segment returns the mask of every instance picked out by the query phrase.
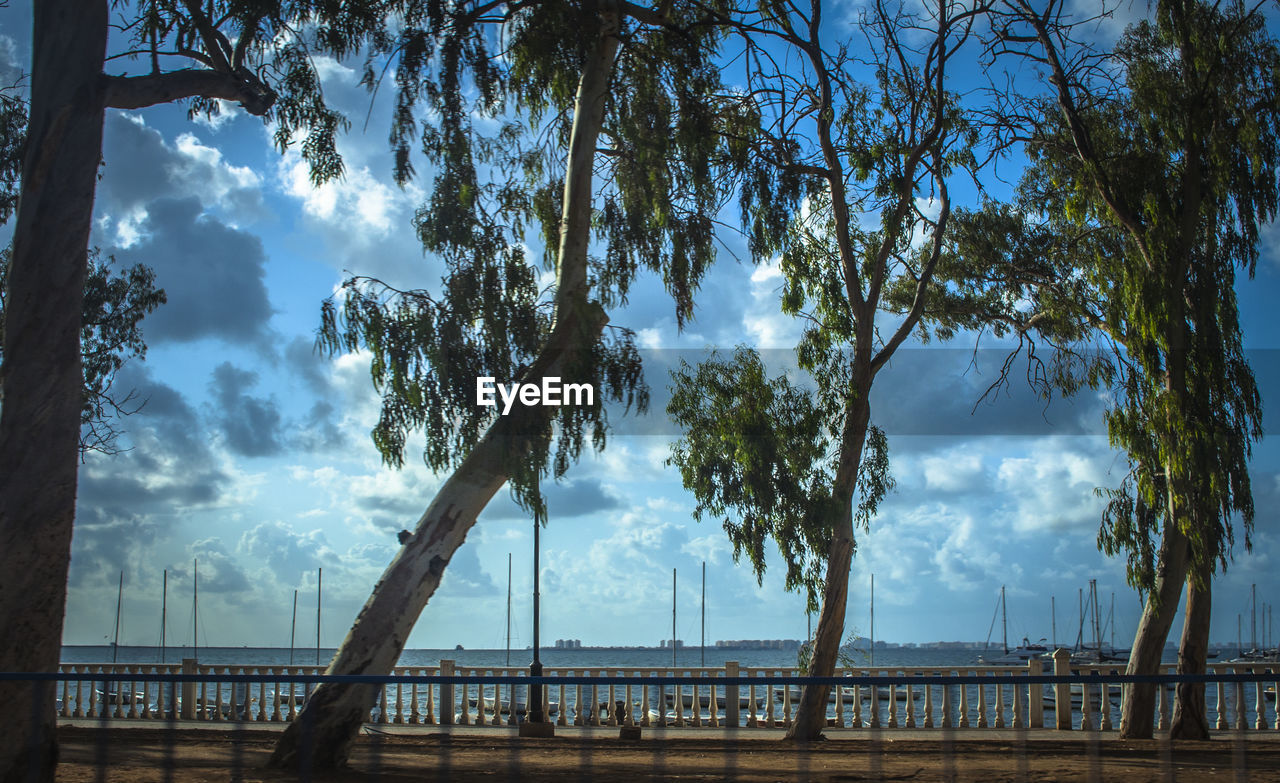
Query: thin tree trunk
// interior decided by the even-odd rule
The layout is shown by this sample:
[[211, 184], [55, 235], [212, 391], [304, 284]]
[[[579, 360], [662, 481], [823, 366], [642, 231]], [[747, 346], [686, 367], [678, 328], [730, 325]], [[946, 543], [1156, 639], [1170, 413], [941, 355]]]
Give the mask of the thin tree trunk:
[[[835, 494], [839, 501], [839, 516], [833, 528], [833, 537], [827, 561], [823, 599], [809, 669], [809, 676], [828, 677], [833, 675], [844, 631], [849, 577], [854, 546], [852, 504], [870, 417], [868, 398], [869, 384], [861, 388], [850, 405], [851, 409], [841, 437], [841, 460], [835, 481]], [[789, 740], [804, 742], [820, 739], [827, 724], [826, 717], [829, 686], [805, 686], [795, 718], [786, 735]]]
[[[1186, 579], [1189, 553], [1186, 538], [1174, 525], [1166, 522], [1158, 556], [1155, 589], [1147, 598], [1125, 674], [1156, 675], [1163, 654], [1164, 646], [1178, 606], [1182, 586]], [[1125, 696], [1119, 736], [1124, 739], [1151, 739], [1154, 731], [1155, 688], [1152, 683], [1133, 683], [1125, 686]]]
[[[1211, 614], [1211, 587], [1212, 573], [1210, 567], [1202, 566], [1199, 574], [1187, 579], [1187, 606], [1179, 649], [1178, 674], [1204, 674], [1206, 670]], [[1170, 738], [1200, 740], [1209, 738], [1210, 727], [1207, 718], [1204, 683], [1178, 683]]]
[[[0, 646], [0, 672], [56, 672], [59, 663], [76, 495], [82, 381], [80, 335], [86, 257], [104, 116], [99, 78], [104, 60], [107, 32], [107, 7], [104, 0], [42, 0], [34, 5], [33, 52], [30, 118], [6, 303], [4, 356], [0, 418], [0, 626], [8, 642]], [[53, 683], [17, 682], [0, 683], [0, 699], [5, 716], [0, 724], [0, 781], [52, 781], [57, 756]]]
[[[418, 524], [413, 536], [391, 563], [361, 611], [329, 668], [328, 674], [387, 674], [397, 661], [418, 618], [438, 586], [445, 567], [487, 503], [508, 478], [502, 467], [520, 450], [529, 451], [527, 435], [550, 425], [551, 408], [498, 421], [446, 482]], [[592, 196], [592, 169], [617, 47], [618, 18], [616, 12], [602, 15], [602, 31], [581, 73], [568, 155], [557, 274], [555, 323], [551, 335], [523, 380], [560, 375], [572, 379], [573, 350], [595, 344], [608, 321], [603, 309], [588, 300], [587, 264]], [[326, 684], [319, 686], [300, 715], [282, 734], [269, 763], [276, 767], [300, 769], [305, 772], [346, 766], [352, 742], [376, 701], [378, 686]]]

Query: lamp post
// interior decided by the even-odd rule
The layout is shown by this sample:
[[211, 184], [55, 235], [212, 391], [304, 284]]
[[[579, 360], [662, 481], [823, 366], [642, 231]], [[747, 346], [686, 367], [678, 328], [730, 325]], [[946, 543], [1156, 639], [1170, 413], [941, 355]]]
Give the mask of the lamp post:
[[[535, 516], [533, 547], [534, 556], [533, 565], [533, 659], [529, 667], [530, 677], [541, 677], [544, 671], [539, 657], [540, 649], [540, 598], [539, 583], [540, 525]], [[554, 735], [554, 724], [545, 719], [542, 684], [531, 684], [529, 688], [527, 720], [520, 724], [519, 736], [549, 737]]]

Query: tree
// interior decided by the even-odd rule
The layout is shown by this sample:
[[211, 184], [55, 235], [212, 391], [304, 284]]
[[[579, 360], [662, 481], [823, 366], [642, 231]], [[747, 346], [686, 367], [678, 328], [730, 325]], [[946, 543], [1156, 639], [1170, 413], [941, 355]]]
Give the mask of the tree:
[[[668, 1], [653, 9], [627, 3], [567, 3], [552, 1], [530, 3], [458, 3], [387, 40], [374, 57], [391, 56], [396, 70], [398, 122], [392, 142], [405, 151], [416, 130], [437, 171], [430, 196], [415, 221], [425, 248], [443, 257], [447, 270], [441, 294], [393, 289], [378, 281], [356, 278], [346, 284], [342, 300], [325, 302], [320, 342], [330, 351], [368, 349], [383, 405], [373, 438], [388, 465], [401, 466], [408, 436], [420, 428], [426, 435], [425, 463], [437, 471], [452, 471], [377, 584], [327, 670], [331, 674], [389, 673], [451, 559], [489, 500], [508, 482], [517, 501], [542, 525], [547, 517], [539, 485], [548, 473], [563, 475], [588, 441], [603, 449], [607, 433], [606, 398], [643, 409], [648, 396], [630, 331], [607, 328], [607, 308], [624, 301], [631, 282], [642, 268], [662, 274], [681, 323], [692, 313], [692, 295], [713, 257], [711, 216], [720, 209], [714, 162], [723, 152], [715, 124], [715, 31], [688, 6]], [[379, 693], [378, 687], [327, 683], [317, 688], [300, 717], [282, 734], [271, 764], [312, 770], [340, 767]], [[477, 377], [528, 384], [551, 376], [597, 388], [595, 399], [586, 406], [516, 405], [508, 415], [476, 404]], [[523, 242], [537, 229], [556, 277], [547, 296], [541, 296]], [[500, 122], [500, 130], [485, 137], [470, 122], [474, 114]], [[421, 101], [439, 118], [418, 130], [415, 108]], [[491, 56], [499, 39], [507, 57]]]
[[[152, 0], [113, 4], [131, 38], [132, 48], [111, 58], [143, 58], [145, 73], [106, 73], [108, 5], [104, 0], [44, 0], [34, 5], [29, 114], [6, 299], [2, 407], [0, 411], [0, 625], [24, 643], [0, 649], [0, 671], [52, 672], [57, 670], [74, 514], [81, 414], [84, 406], [81, 350], [88, 244], [105, 109], [132, 109], [189, 98], [193, 111], [215, 112], [217, 99], [239, 103], [247, 112], [275, 120], [279, 145], [289, 145], [298, 131], [308, 131], [301, 148], [317, 181], [342, 173], [332, 140], [343, 120], [324, 105], [308, 51], [345, 53], [381, 18], [381, 3]], [[53, 685], [10, 682], [0, 685], [0, 700], [12, 707], [0, 736], [0, 781], [52, 780], [56, 756]]]
[[[741, 172], [742, 207], [753, 257], [759, 262], [777, 257], [783, 276], [782, 309], [809, 322], [796, 354], [815, 389], [802, 389], [783, 379], [768, 381], [757, 354], [740, 349], [731, 363], [714, 357], [694, 370], [684, 366], [675, 374], [676, 390], [668, 410], [685, 432], [671, 456], [697, 501], [697, 516], [721, 518], [738, 555], [747, 552], [759, 578], [764, 569], [764, 542], [772, 537], [786, 559], [788, 587], [806, 587], [811, 607], [822, 597], [810, 668], [815, 676], [831, 676], [839, 654], [857, 523], [865, 528], [891, 483], [884, 434], [871, 425], [870, 393], [874, 380], [896, 351], [920, 327], [945, 244], [952, 204], [948, 184], [954, 169], [970, 164], [974, 139], [957, 95], [948, 91], [949, 68], [984, 10], [942, 0], [918, 12], [880, 2], [867, 11], [859, 30], [867, 38], [873, 86], [858, 85], [851, 45], [823, 43], [823, 5], [814, 0], [806, 8], [772, 3], [734, 21], [747, 64], [742, 115], [756, 117], [755, 133], [748, 137], [752, 164]], [[788, 737], [800, 741], [817, 739], [826, 725], [827, 686], [806, 686]], [[882, 309], [896, 316], [883, 340], [876, 326]]]
[[[1117, 382], [1117, 403], [1108, 413], [1108, 435], [1130, 458], [1133, 471], [1118, 490], [1110, 491], [1098, 542], [1108, 554], [1127, 553], [1129, 581], [1148, 595], [1126, 672], [1154, 674], [1185, 583], [1189, 600], [1179, 652], [1179, 673], [1204, 673], [1207, 652], [1211, 579], [1219, 565], [1225, 568], [1233, 545], [1232, 518], [1239, 514], [1248, 547], [1253, 514], [1247, 463], [1252, 441], [1260, 436], [1260, 398], [1242, 351], [1234, 291], [1236, 267], [1253, 275], [1260, 226], [1277, 215], [1280, 154], [1280, 53], [1257, 8], [1176, 0], [1158, 4], [1154, 20], [1129, 29], [1115, 50], [1112, 70], [1072, 41], [1058, 2], [1039, 9], [1015, 0], [997, 27], [1000, 53], [1032, 59], [1042, 68], [1053, 91], [1049, 100], [1019, 106], [1033, 166], [1022, 186], [1023, 215], [1042, 226], [1027, 233], [1013, 225], [1011, 234], [1074, 254], [1072, 279], [1092, 304], [1073, 304], [1116, 346], [1110, 368], [1098, 377]], [[1172, 737], [1207, 737], [1202, 684], [1179, 684]], [[1155, 691], [1151, 684], [1128, 685], [1121, 730], [1123, 737], [1151, 737]]]

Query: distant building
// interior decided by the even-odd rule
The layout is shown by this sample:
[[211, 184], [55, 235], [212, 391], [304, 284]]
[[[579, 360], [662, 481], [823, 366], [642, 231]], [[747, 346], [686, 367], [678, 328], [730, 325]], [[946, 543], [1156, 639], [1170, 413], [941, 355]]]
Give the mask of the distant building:
[[580, 639], [557, 639], [555, 642], [555, 649], [579, 649], [582, 645]]

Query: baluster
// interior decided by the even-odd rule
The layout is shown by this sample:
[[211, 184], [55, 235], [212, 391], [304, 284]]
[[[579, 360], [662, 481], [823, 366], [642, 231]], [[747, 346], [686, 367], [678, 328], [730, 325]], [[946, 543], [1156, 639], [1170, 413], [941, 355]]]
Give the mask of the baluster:
[[1082, 697], [1081, 720], [1080, 731], [1088, 731], [1092, 730], [1092, 722], [1090, 718], [1090, 713], [1092, 709], [1092, 694], [1090, 685], [1087, 683], [1081, 683]]
[[[136, 693], [137, 693], [137, 682], [136, 677], [129, 680], [129, 689], [127, 693], [127, 699], [129, 707], [127, 714], [128, 718], [135, 719], [139, 717]], [[124, 669], [125, 673], [136, 675], [141, 673], [141, 667], [137, 666], [126, 666]]]
[[[651, 709], [651, 702], [650, 698], [651, 694], [649, 684], [645, 683], [641, 687], [642, 702], [640, 720], [639, 726], [644, 727], [649, 727], [652, 723], [649, 713]], [[648, 672], [648, 676], [652, 676], [652, 672]]]
[[[82, 680], [76, 680], [76, 707], [72, 717], [85, 717], [83, 694], [85, 682]], [[82, 674], [87, 672], [87, 667], [73, 667], [71, 671]], [[91, 682], [89, 689], [91, 695], [93, 690]]]
[[121, 668], [113, 664], [110, 668], [111, 675], [118, 678], [113, 681], [115, 690], [113, 718], [122, 718], [126, 715], [123, 708], [124, 700], [124, 691], [126, 683], [120, 679], [118, 679]]
[[924, 685], [924, 715], [923, 728], [934, 728], [933, 707], [933, 685]]
[[1100, 687], [1100, 706], [1101, 712], [1100, 727], [1102, 731], [1108, 731], [1112, 730], [1113, 726], [1111, 714], [1110, 695], [1110, 683], [1102, 683]]
[[1280, 731], [1280, 682], [1273, 682], [1272, 685], [1273, 691], [1276, 695], [1274, 713], [1275, 718], [1273, 728]]
[[[436, 706], [436, 691], [437, 685], [428, 682], [426, 690], [426, 701], [425, 708], [424, 723], [428, 725], [437, 725]], [[438, 675], [440, 670], [437, 666], [435, 670]], [[425, 673], [430, 670], [424, 670]]]
[[905, 703], [906, 715], [905, 727], [909, 729], [916, 727], [914, 704], [914, 696], [913, 687], [909, 679], [905, 683], [906, 693], [906, 699]]
[[752, 728], [757, 727], [759, 722], [758, 719], [755, 692], [756, 694], [756, 685], [753, 683], [748, 683], [748, 710], [747, 727]]
[[[987, 687], [984, 683], [977, 686], [978, 696], [978, 711], [977, 728], [988, 728], [990, 725], [988, 721], [988, 712]], [[981, 674], [985, 672], [975, 671], [975, 673]]]
[[783, 725], [789, 727], [791, 723], [791, 685], [787, 684], [784, 688], [784, 693], [782, 707], [783, 712], [782, 721]]
[[[1259, 680], [1254, 683], [1256, 702], [1255, 724], [1254, 729], [1261, 730], [1266, 728], [1265, 712], [1264, 687], [1263, 682]], [[1250, 673], [1254, 670], [1250, 668]]]
[[852, 697], [852, 710], [851, 727], [860, 729], [863, 725], [862, 712], [862, 686], [855, 684], [852, 687], [853, 696]]
[[1246, 708], [1243, 682], [1237, 682], [1235, 689], [1235, 705], [1236, 711], [1235, 730], [1243, 731], [1247, 729], [1247, 723], [1245, 715]]
[[[709, 695], [709, 726], [713, 728], [719, 727], [719, 723], [718, 712], [719, 710], [717, 693], [718, 689], [714, 683], [714, 679], [710, 679], [708, 687]], [[726, 701], [726, 708], [728, 703], [728, 693], [726, 688], [726, 693], [725, 697]]]
[[941, 725], [944, 729], [952, 727], [952, 685], [942, 685], [943, 706], [942, 707], [943, 711]]
[[562, 681], [558, 686], [558, 699], [557, 724], [561, 726], [566, 726], [567, 722], [566, 711], [567, 713], [566, 686]]
[[[762, 670], [758, 675], [765, 678], [765, 702], [764, 712], [765, 726], [770, 728], [774, 726], [775, 704], [777, 700], [775, 696], [775, 688], [769, 680], [770, 674], [767, 670]], [[783, 698], [785, 699], [785, 687]]]
[[[678, 683], [673, 686], [674, 691], [673, 700], [676, 710], [676, 715], [675, 726], [684, 726], [685, 722], [683, 710], [683, 685]], [[679, 676], [679, 672], [673, 670], [673, 675]]]
[[960, 713], [958, 727], [963, 728], [968, 728], [970, 724], [969, 718], [968, 695], [968, 686], [964, 684], [959, 684], [960, 696], [960, 700], [959, 709]]
[[[69, 695], [70, 686], [68, 680], [62, 680], [62, 708], [58, 714], [63, 717], [70, 717], [70, 700]], [[63, 671], [61, 672], [65, 674], [69, 672]]]
[[[223, 691], [221, 681], [211, 683], [215, 689], [215, 706], [214, 721], [220, 721], [224, 719], [223, 710]], [[230, 673], [230, 669], [220, 670], [214, 667], [209, 667], [209, 674], [212, 676], [219, 676], [224, 673]]]
[[577, 695], [575, 703], [575, 712], [574, 725], [580, 726], [585, 724], [586, 717], [584, 711], [583, 705], [585, 704], [584, 697], [584, 692], [585, 686], [579, 682], [577, 689]]
[[898, 711], [897, 704], [897, 686], [896, 682], [891, 682], [886, 686], [889, 713], [888, 728], [898, 728], [898, 723], [897, 715]]
[[[872, 728], [877, 728], [881, 726], [880, 717], [880, 687], [876, 685], [868, 685], [868, 726]], [[874, 672], [867, 673], [873, 676]]]
[[[608, 725], [605, 718], [602, 714], [605, 710], [602, 704], [603, 691], [599, 685], [592, 685], [592, 701], [593, 699], [591, 725], [596, 726]], [[605, 671], [590, 673], [600, 677], [605, 674]], [[607, 709], [611, 713], [613, 709], [611, 704]]]
[[[996, 728], [1005, 728], [1005, 684], [996, 682]], [[982, 690], [986, 690], [985, 686]], [[990, 673], [995, 674], [995, 672]]]

